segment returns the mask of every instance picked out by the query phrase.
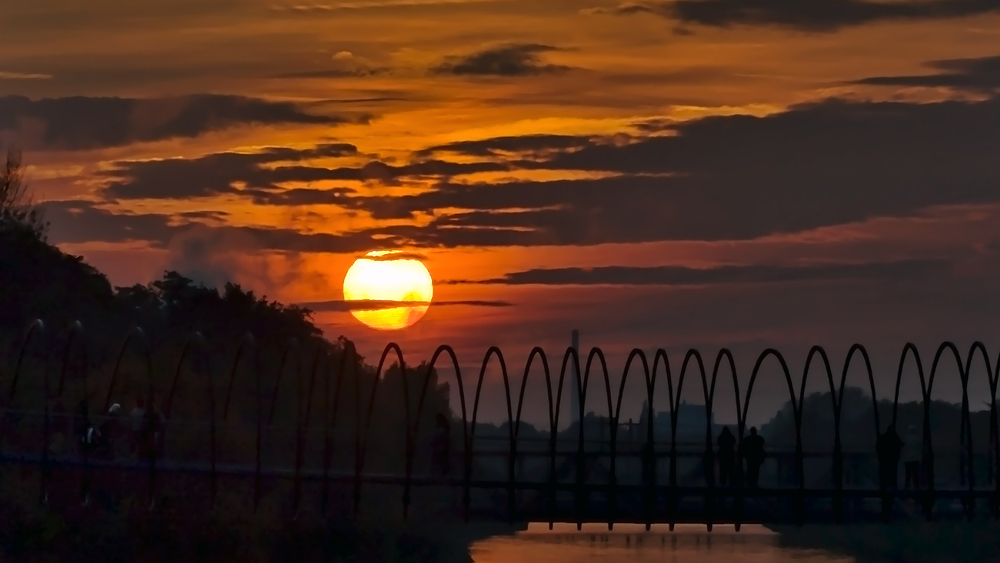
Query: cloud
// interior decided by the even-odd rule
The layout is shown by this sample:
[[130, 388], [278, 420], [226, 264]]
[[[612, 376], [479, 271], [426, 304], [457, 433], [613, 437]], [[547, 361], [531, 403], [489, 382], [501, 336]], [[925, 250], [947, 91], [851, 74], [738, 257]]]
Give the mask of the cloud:
[[[418, 227], [394, 227], [362, 230], [338, 234], [301, 232], [296, 229], [222, 225], [211, 226], [176, 215], [149, 213], [136, 214], [111, 210], [97, 203], [79, 200], [51, 201], [41, 204], [46, 219], [51, 222], [49, 240], [54, 244], [145, 242], [154, 248], [169, 249], [171, 244], [175, 244], [175, 252], [187, 248], [182, 243], [191, 245], [187, 250], [193, 257], [198, 255], [199, 245], [218, 246], [214, 241], [247, 241], [252, 238], [254, 247], [262, 252], [301, 253], [321, 252], [358, 254], [377, 249], [396, 249], [417, 235]], [[191, 231], [197, 231], [195, 238], [208, 239], [187, 243], [184, 237]]]
[[989, 57], [930, 61], [923, 66], [940, 71], [936, 74], [922, 75], [868, 77], [852, 83], [856, 84], [887, 86], [900, 86], [938, 88], [947, 88], [979, 92], [991, 92], [1000, 89], [1000, 55]]
[[49, 239], [53, 244], [95, 242], [119, 242], [140, 241], [149, 242], [155, 246], [165, 246], [182, 228], [175, 225], [170, 216], [159, 214], [135, 214], [115, 213], [97, 206], [92, 202], [76, 200], [50, 201], [40, 204], [46, 220], [50, 222]]
[[353, 117], [318, 115], [307, 112], [300, 104], [229, 95], [201, 94], [181, 97], [140, 99], [132, 98], [68, 97], [33, 100], [22, 96], [0, 96], [0, 135], [15, 139], [26, 149], [85, 150], [178, 138], [193, 138], [205, 133], [244, 125], [271, 125], [304, 124], [333, 125], [366, 120], [364, 116]]
[[350, 203], [350, 195], [356, 193], [355, 189], [342, 187], [329, 189], [297, 188], [278, 191], [252, 190], [242, 190], [242, 194], [249, 195], [254, 203], [262, 205], [284, 206], [343, 205]]
[[372, 256], [358, 256], [361, 258], [372, 261], [414, 260], [422, 262], [427, 261], [427, 256], [423, 254], [415, 252], [391, 252]]
[[994, 0], [901, 0], [889, 2], [882, 0], [674, 0], [669, 2], [651, 2], [643, 4], [623, 4], [616, 9], [593, 10], [589, 13], [605, 13], [620, 15], [651, 13], [677, 20], [684, 24], [694, 24], [713, 27], [728, 27], [736, 25], [771, 26], [814, 32], [829, 32], [848, 27], [883, 21], [913, 21], [946, 19], [1000, 12], [1000, 5]]
[[388, 74], [392, 70], [387, 67], [382, 67], [375, 65], [366, 59], [355, 55], [348, 51], [340, 51], [332, 56], [328, 62], [320, 67], [307, 70], [288, 72], [276, 75], [277, 78], [335, 78], [364, 77]]
[[[406, 219], [421, 215], [431, 218], [423, 224], [379, 224], [359, 230], [333, 234], [245, 227], [263, 248], [323, 252], [365, 252], [378, 248], [433, 248], [558, 245], [584, 246], [608, 243], [750, 240], [775, 234], [795, 233], [879, 217], [909, 217], [935, 206], [1000, 202], [1000, 135], [1000, 98], [981, 102], [951, 101], [935, 103], [872, 102], [833, 100], [797, 106], [763, 117], [743, 115], [717, 116], [665, 125], [655, 136], [618, 139], [581, 136], [579, 141], [508, 137], [447, 146], [458, 155], [494, 158], [492, 162], [417, 161], [396, 165], [373, 161], [359, 167], [275, 166], [272, 151], [284, 150], [284, 159], [299, 158], [295, 149], [275, 149], [249, 154], [222, 153], [193, 161], [175, 160], [121, 164], [115, 174], [122, 177], [102, 195], [118, 198], [183, 198], [230, 193], [277, 205], [328, 203], [383, 219]], [[93, 208], [76, 217], [64, 212], [60, 217], [79, 225], [71, 236], [168, 241], [162, 217], [118, 216]], [[420, 193], [363, 195], [346, 188], [281, 190], [282, 182], [347, 179], [390, 180], [407, 176], [433, 178], [438, 181]], [[570, 170], [594, 175], [589, 178], [546, 181], [526, 179], [469, 183], [449, 179], [450, 175], [521, 168]], [[540, 146], [553, 147], [536, 160], [517, 160]]]
[[585, 15], [629, 15], [643, 13], [657, 13], [657, 8], [645, 4], [629, 3], [625, 3], [613, 8], [598, 7], [582, 9], [580, 12]]
[[573, 67], [543, 63], [541, 54], [561, 50], [553, 46], [538, 44], [510, 44], [487, 49], [464, 56], [452, 57], [432, 69], [431, 73], [438, 74], [484, 76], [499, 76], [510, 77], [564, 73]]
[[429, 305], [434, 307], [447, 306], [488, 307], [493, 308], [514, 306], [508, 301], [482, 300], [438, 301], [427, 302], [405, 301], [388, 301], [366, 300], [349, 301], [345, 300], [331, 300], [319, 302], [300, 303], [299, 306], [314, 312], [345, 312], [359, 310], [370, 310], [387, 309], [399, 307], [407, 307], [419, 305]]
[[805, 266], [781, 266], [769, 265], [729, 266], [701, 269], [676, 266], [642, 267], [610, 266], [585, 269], [579, 268], [538, 269], [509, 273], [500, 278], [481, 280], [449, 280], [437, 283], [450, 285], [467, 284], [537, 285], [644, 285], [675, 286], [820, 281], [852, 279], [903, 279], [939, 271], [947, 267], [949, 262], [941, 260], [905, 260], [896, 262], [849, 264], [825, 264]]
[[277, 12], [299, 13], [304, 15], [309, 14], [350, 10], [387, 9], [407, 7], [446, 6], [455, 4], [485, 3], [502, 1], [500, 0], [361, 0], [357, 1], [319, 3], [307, 4], [302, 3], [278, 5], [272, 5], [270, 9]]
[[[297, 163], [313, 159], [347, 157], [359, 154], [356, 146], [344, 143], [328, 143], [305, 149], [297, 149], [285, 147], [269, 147], [253, 152], [231, 152], [215, 153], [196, 158], [181, 158], [135, 161], [117, 161], [100, 175], [109, 179], [100, 193], [106, 197], [121, 199], [182, 199], [240, 193], [235, 184], [243, 184], [249, 196], [280, 199], [280, 194], [267, 193], [262, 190], [277, 190], [280, 182], [307, 178], [305, 173], [295, 174], [306, 167], [291, 166], [275, 167], [275, 163], [288, 162]], [[286, 195], [293, 198], [302, 196]]]
[[[930, 104], [828, 100], [761, 117], [743, 115], [710, 117], [676, 124], [664, 135], [636, 138], [627, 143], [596, 143], [581, 137], [582, 148], [557, 152], [536, 165], [542, 168], [611, 174], [601, 178], [546, 181], [521, 180], [498, 183], [440, 183], [435, 189], [416, 194], [362, 199], [361, 208], [391, 204], [397, 214], [418, 213], [436, 214], [430, 225], [412, 233], [416, 245], [582, 245], [670, 240], [740, 240], [852, 222], [880, 216], [905, 216], [935, 205], [999, 201], [1000, 153], [1000, 99], [981, 102], [950, 101]], [[521, 145], [504, 138], [503, 147], [514, 152], [537, 148], [537, 139], [527, 136]], [[481, 155], [488, 141], [469, 148], [469, 154]]]
[[41, 73], [32, 73], [10, 72], [0, 71], [0, 80], [44, 80], [51, 79], [53, 75]]
[[568, 135], [544, 134], [500, 137], [479, 140], [461, 141], [428, 147], [417, 152], [421, 156], [451, 152], [470, 156], [485, 157], [499, 156], [507, 154], [534, 154], [556, 150], [563, 151], [579, 148], [589, 145], [598, 140], [597, 138]]
[[[497, 162], [479, 162], [457, 163], [434, 159], [424, 159], [397, 166], [374, 159], [360, 166], [329, 167], [301, 164], [309, 159], [359, 156], [355, 145], [335, 143], [315, 146], [312, 150], [274, 147], [261, 151], [244, 153], [232, 152], [215, 153], [192, 159], [177, 158], [173, 159], [115, 162], [111, 168], [101, 173], [107, 180], [100, 192], [104, 197], [122, 200], [133, 199], [183, 199], [231, 194], [247, 196], [258, 202], [274, 205], [351, 204], [351, 188], [321, 190], [303, 188], [281, 191], [282, 184], [324, 181], [374, 181], [391, 184], [403, 178], [450, 178], [466, 174], [507, 171], [515, 167], [517, 163]], [[386, 217], [408, 217], [409, 213], [397, 214], [390, 200], [371, 204], [373, 213]], [[294, 164], [277, 165], [282, 162]]]

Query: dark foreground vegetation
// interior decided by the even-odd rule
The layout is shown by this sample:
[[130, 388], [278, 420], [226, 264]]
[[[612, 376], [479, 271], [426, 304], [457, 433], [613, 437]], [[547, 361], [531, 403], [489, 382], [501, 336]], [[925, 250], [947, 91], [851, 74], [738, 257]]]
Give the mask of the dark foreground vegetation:
[[834, 553], [852, 557], [859, 563], [954, 563], [1000, 561], [1000, 523], [993, 520], [983, 519], [970, 522], [931, 522], [909, 521], [892, 524], [877, 523], [849, 524], [834, 526], [774, 527], [780, 534], [779, 542], [782, 546], [808, 549], [822, 549]]
[[142, 495], [128, 496], [112, 507], [93, 502], [86, 506], [79, 502], [39, 502], [35, 481], [23, 479], [18, 470], [6, 468], [0, 471], [0, 561], [77, 563], [157, 562], [200, 561], [215, 563], [296, 562], [340, 562], [381, 563], [396, 562], [469, 563], [468, 547], [473, 540], [502, 530], [472, 526], [440, 519], [417, 519], [405, 524], [399, 519], [374, 514], [353, 520], [348, 513], [322, 518], [310, 513], [293, 518], [272, 506], [255, 511], [246, 498], [233, 491], [221, 495], [213, 511], [184, 502], [183, 495], [163, 495], [152, 508]]

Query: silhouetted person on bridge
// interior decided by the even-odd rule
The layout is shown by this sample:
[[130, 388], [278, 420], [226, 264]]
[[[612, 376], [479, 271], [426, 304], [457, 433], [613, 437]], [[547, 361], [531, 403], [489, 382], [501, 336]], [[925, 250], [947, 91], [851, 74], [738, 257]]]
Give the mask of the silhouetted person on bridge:
[[735, 451], [736, 439], [727, 426], [723, 428], [717, 440], [718, 448], [719, 470], [719, 484], [725, 486], [732, 486], [735, 481]]
[[120, 405], [116, 403], [109, 408], [105, 421], [101, 425], [99, 429], [101, 440], [98, 449], [97, 454], [99, 458], [110, 460], [115, 459], [115, 446], [121, 435], [119, 417]]
[[77, 421], [77, 429], [76, 431], [81, 450], [89, 456], [94, 456], [98, 451], [101, 445], [102, 439], [101, 433], [97, 426], [89, 419], [88, 407], [85, 400], [81, 400], [78, 406]]
[[434, 475], [447, 476], [450, 471], [450, 425], [447, 419], [441, 412], [436, 415], [436, 425], [434, 435], [432, 439], [432, 450], [433, 454], [432, 465], [432, 470]]
[[160, 416], [153, 408], [152, 404], [150, 404], [144, 414], [139, 434], [139, 456], [141, 460], [146, 461], [150, 460], [156, 455], [159, 435], [162, 431], [162, 422]]
[[896, 433], [894, 424], [890, 424], [884, 434], [880, 435], [877, 441], [876, 447], [879, 463], [880, 481], [882, 489], [893, 489], [897, 487], [897, 482], [898, 464], [903, 443]]
[[130, 412], [130, 418], [132, 437], [132, 453], [137, 457], [139, 456], [141, 440], [141, 434], [146, 414], [145, 401], [140, 397], [136, 397], [136, 407]]
[[78, 443], [82, 446], [86, 444], [88, 431], [91, 427], [86, 400], [81, 400], [78, 404], [73, 420], [73, 431]]
[[918, 437], [915, 425], [909, 425], [906, 440], [904, 446], [904, 461], [905, 473], [904, 488], [909, 489], [912, 480], [913, 487], [919, 490], [919, 474], [920, 460], [922, 453], [922, 439]]
[[741, 457], [746, 460], [746, 466], [747, 486], [755, 489], [758, 485], [760, 469], [766, 455], [764, 448], [764, 439], [759, 436], [755, 427], [751, 427], [750, 434], [740, 442]]

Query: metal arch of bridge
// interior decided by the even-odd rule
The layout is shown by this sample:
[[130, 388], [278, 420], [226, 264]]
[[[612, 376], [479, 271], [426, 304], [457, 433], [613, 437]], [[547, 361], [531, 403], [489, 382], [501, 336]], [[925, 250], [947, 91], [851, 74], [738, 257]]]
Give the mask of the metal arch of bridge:
[[[353, 475], [330, 474], [331, 434], [336, 424], [346, 370], [350, 367], [355, 382], [360, 381], [359, 357], [352, 342], [346, 340], [336, 370], [328, 356], [321, 358], [318, 347], [305, 391], [301, 358], [296, 363], [296, 459], [294, 471], [296, 510], [299, 502], [299, 484], [304, 480], [322, 480], [324, 510], [330, 482], [353, 482], [355, 516], [360, 509], [363, 483], [391, 483], [403, 486], [403, 513], [409, 514], [412, 487], [439, 484], [413, 476], [415, 445], [431, 374], [444, 354], [453, 366], [460, 399], [464, 476], [447, 483], [463, 489], [464, 516], [468, 522], [472, 488], [506, 488], [508, 518], [515, 519], [515, 490], [537, 490], [548, 494], [550, 526], [556, 517], [556, 492], [574, 492], [577, 525], [589, 520], [584, 502], [588, 491], [606, 491], [609, 500], [605, 518], [610, 528], [618, 519], [617, 495], [629, 492], [645, 493], [641, 524], [668, 523], [672, 529], [678, 521], [678, 498], [685, 494], [701, 494], [706, 500], [708, 526], [713, 525], [714, 498], [733, 497], [737, 527], [742, 520], [746, 496], [789, 496], [794, 499], [796, 522], [803, 524], [806, 497], [831, 497], [836, 522], [842, 521], [844, 496], [887, 496], [885, 491], [851, 491], [844, 488], [841, 431], [843, 397], [851, 361], [859, 352], [863, 357], [872, 397], [876, 436], [880, 430], [875, 381], [869, 356], [863, 345], [855, 344], [848, 350], [838, 388], [826, 349], [814, 345], [807, 357], [797, 396], [787, 361], [779, 351], [770, 348], [758, 355], [741, 405], [739, 380], [733, 354], [723, 347], [718, 353], [709, 379], [701, 353], [693, 349], [686, 351], [675, 387], [668, 354], [661, 348], [655, 352], [651, 371], [646, 353], [637, 347], [628, 355], [616, 398], [612, 394], [611, 378], [603, 351], [595, 347], [588, 353], [584, 370], [580, 369], [581, 357], [571, 346], [564, 352], [555, 390], [547, 356], [539, 346], [528, 355], [515, 407], [506, 361], [499, 347], [490, 347], [481, 364], [470, 415], [460, 364], [454, 350], [448, 345], [439, 346], [429, 363], [414, 406], [403, 352], [396, 343], [387, 344], [380, 358], [369, 397], [363, 404], [359, 385], [355, 384], [355, 465]], [[971, 518], [975, 499], [989, 497], [996, 517], [1000, 496], [1000, 438], [998, 430], [997, 389], [1000, 378], [1000, 358], [992, 364], [986, 346], [978, 341], [972, 344], [965, 362], [955, 343], [943, 342], [936, 351], [927, 376], [918, 349], [912, 342], [904, 346], [898, 366], [892, 414], [895, 424], [903, 371], [911, 355], [919, 378], [924, 415], [922, 444], [927, 475], [927, 491], [892, 495], [922, 498], [928, 519], [937, 498], [962, 498], [967, 516]], [[711, 421], [718, 375], [725, 360], [733, 380], [739, 439], [743, 439], [754, 385], [764, 363], [771, 358], [778, 363], [787, 384], [796, 433], [795, 462], [797, 489], [722, 489], [714, 483], [714, 471], [707, 472], [707, 488], [680, 487], [677, 483], [677, 420], [685, 376], [692, 365], [697, 366], [706, 407], [705, 463], [714, 463]], [[669, 456], [669, 485], [656, 484], [655, 463], [649, 464], [644, 485], [619, 485], [617, 475], [619, 421], [625, 386], [634, 364], [642, 367], [650, 412], [654, 412], [654, 394], [660, 363], [665, 373], [672, 427]], [[576, 484], [557, 484], [554, 471], [561, 402], [567, 369], [571, 362], [578, 389], [579, 420], [584, 420], [590, 375], [599, 366], [607, 401], [610, 444], [608, 484], [590, 485], [583, 483], [585, 424], [579, 424]], [[931, 406], [933, 386], [942, 358], [949, 353], [955, 360], [962, 387], [961, 434], [968, 458], [967, 490], [935, 490], [933, 445], [931, 439]], [[378, 476], [364, 473], [373, 412], [387, 358], [394, 354], [401, 370], [406, 428], [405, 476]], [[822, 361], [832, 397], [834, 418], [834, 486], [830, 489], [806, 489], [804, 478], [804, 453], [802, 445], [802, 407], [810, 367], [817, 356]], [[473, 446], [485, 373], [494, 357], [502, 372], [508, 420], [508, 479], [504, 481], [472, 480]], [[548, 404], [550, 477], [547, 483], [520, 483], [516, 477], [519, 431], [528, 377], [536, 357], [542, 363]], [[983, 358], [990, 391], [990, 439], [995, 466], [994, 491], [976, 490], [968, 390], [969, 376], [977, 351]], [[282, 361], [275, 379], [269, 408], [264, 407], [259, 345], [251, 334], [245, 335], [232, 362], [222, 417], [227, 417], [233, 384], [242, 355], [250, 348], [257, 394], [256, 425], [256, 458], [253, 466], [255, 507], [259, 501], [261, 477], [266, 473], [261, 461], [261, 435], [265, 414], [271, 422], [288, 356], [299, 344], [295, 341], [264, 343], [282, 347]], [[172, 401], [189, 347], [198, 347], [200, 364], [207, 374], [211, 431], [210, 468], [174, 467], [161, 462], [158, 470], [206, 472], [210, 475], [214, 503], [218, 475], [233, 472], [249, 472], [247, 468], [220, 468], [216, 462], [216, 406], [205, 340], [196, 332], [187, 340], [175, 370], [168, 402]], [[321, 475], [302, 471], [303, 434], [310, 422], [311, 397], [320, 363], [324, 360], [324, 465]], [[75, 321], [64, 346], [59, 385], [53, 398], [48, 369], [44, 369], [45, 434], [39, 455], [6, 460], [42, 465], [42, 498], [46, 493], [49, 466], [66, 460], [49, 460], [49, 402], [62, 394], [73, 345], [84, 327]], [[30, 325], [21, 344], [8, 396], [13, 401], [26, 351], [33, 342], [51, 335], [40, 319]], [[135, 334], [146, 340], [145, 352], [149, 400], [153, 399], [152, 349], [142, 330], [136, 327], [123, 342], [109, 385], [106, 402], [110, 399], [124, 353]], [[148, 459], [149, 495], [153, 499], [158, 465], [155, 454]], [[653, 416], [649, 416], [644, 454], [653, 460], [654, 452]], [[90, 469], [102, 465], [84, 455], [78, 463], [84, 467], [84, 495]], [[668, 497], [664, 511], [658, 512], [654, 499], [663, 492]], [[331, 378], [336, 379], [332, 403], [329, 393]], [[81, 402], [87, 408], [86, 392]]]

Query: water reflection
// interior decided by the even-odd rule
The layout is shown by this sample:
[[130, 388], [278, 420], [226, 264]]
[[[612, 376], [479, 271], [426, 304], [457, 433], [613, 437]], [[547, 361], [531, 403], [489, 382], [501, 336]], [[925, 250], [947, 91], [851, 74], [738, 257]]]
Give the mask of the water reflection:
[[471, 547], [471, 557], [477, 563], [577, 563], [581, 561], [595, 563], [672, 562], [726, 563], [853, 563], [856, 559], [823, 551], [783, 547], [778, 544], [778, 535], [762, 526], [744, 525], [739, 533], [731, 526], [716, 526], [710, 534], [704, 526], [678, 525], [672, 533], [667, 526], [654, 526], [648, 533], [643, 525], [617, 525], [610, 532], [605, 525], [586, 525], [578, 532], [575, 525], [557, 525], [550, 531], [547, 524], [531, 524], [528, 529], [510, 537], [494, 537], [478, 542]]

